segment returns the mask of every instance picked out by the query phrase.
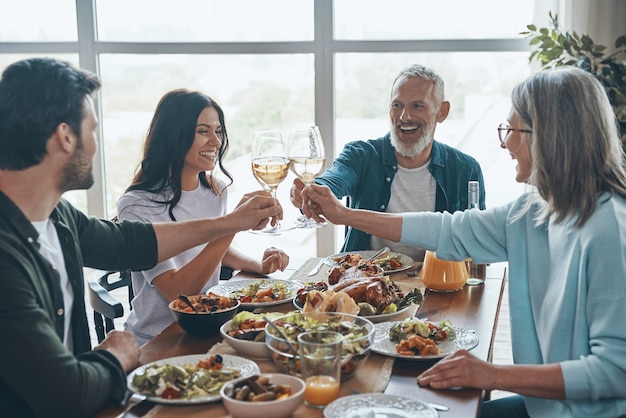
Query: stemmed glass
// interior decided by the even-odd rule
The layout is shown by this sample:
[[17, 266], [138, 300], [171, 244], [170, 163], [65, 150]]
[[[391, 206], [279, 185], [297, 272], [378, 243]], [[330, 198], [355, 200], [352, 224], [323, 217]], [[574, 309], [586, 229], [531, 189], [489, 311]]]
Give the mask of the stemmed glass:
[[[307, 185], [311, 185], [324, 167], [325, 157], [324, 145], [318, 126], [304, 126], [302, 127], [295, 127], [290, 130], [288, 134], [287, 147], [287, 153], [290, 163], [290, 167], [293, 173]], [[303, 215], [298, 218], [296, 228], [318, 228], [326, 225], [326, 223], [318, 223]]]
[[[273, 198], [276, 199], [276, 191], [278, 186], [287, 176], [289, 169], [289, 161], [286, 155], [285, 141], [281, 131], [277, 129], [272, 130], [258, 131], [254, 133], [251, 156], [252, 169], [254, 176], [264, 189], [270, 192]], [[279, 235], [282, 230], [291, 229], [293, 228], [282, 228], [278, 220], [275, 226], [267, 225], [264, 229], [257, 231], [250, 231], [254, 233], [272, 235]]]

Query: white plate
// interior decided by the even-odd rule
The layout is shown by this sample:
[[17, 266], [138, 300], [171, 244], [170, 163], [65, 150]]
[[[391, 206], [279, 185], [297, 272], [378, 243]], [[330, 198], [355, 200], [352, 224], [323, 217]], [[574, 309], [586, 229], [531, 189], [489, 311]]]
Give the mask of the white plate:
[[417, 360], [417, 361], [438, 359], [446, 356], [459, 349], [471, 350], [477, 346], [479, 342], [476, 332], [455, 327], [454, 329], [456, 334], [455, 339], [442, 341], [436, 343], [439, 348], [442, 352], [440, 354], [429, 356], [406, 356], [398, 354], [396, 350], [396, 342], [389, 340], [389, 331], [392, 326], [403, 321], [397, 321], [393, 322], [375, 323], [375, 330], [374, 343], [372, 347], [372, 351], [384, 355], [409, 360]]
[[[211, 356], [207, 354], [202, 354], [198, 355], [189, 355], [169, 358], [160, 360], [141, 366], [130, 373], [127, 378], [127, 387], [133, 392], [144, 395], [132, 383], [133, 377], [137, 374], [142, 374], [145, 369], [154, 364], [171, 364], [181, 366], [185, 364], [194, 364], [201, 360], [205, 360]], [[240, 377], [246, 377], [260, 373], [260, 368], [255, 362], [241, 357], [222, 354], [224, 367], [234, 369], [240, 371]], [[188, 399], [166, 399], [159, 396], [148, 396], [147, 399], [155, 403], [170, 404], [197, 404], [217, 401], [221, 399], [219, 391], [214, 394], [205, 396], [195, 396]]]
[[272, 302], [241, 302], [240, 307], [264, 307], [278, 305], [290, 302], [295, 297], [298, 290], [303, 287], [302, 283], [296, 281], [280, 280], [268, 278], [263, 278], [256, 280], [243, 279], [239, 280], [231, 280], [224, 283], [221, 283], [209, 289], [208, 291], [224, 296], [231, 297], [237, 297], [232, 294], [235, 293], [239, 293], [250, 285], [259, 281], [263, 282], [261, 288], [270, 287], [278, 283], [283, 283], [286, 290], [286, 295], [285, 299], [270, 301]]
[[377, 417], [400, 418], [437, 418], [438, 414], [433, 408], [418, 400], [400, 396], [376, 393], [369, 393], [342, 397], [334, 401], [324, 408], [324, 418], [358, 418]]
[[[390, 319], [402, 314], [409, 309], [413, 305], [409, 305], [397, 311], [392, 313], [364, 316], [358, 316], [369, 320], [375, 324], [385, 322]], [[298, 300], [294, 297], [293, 301], [293, 305], [299, 310], [303, 310], [303, 307]]]
[[[367, 258], [375, 254], [377, 252], [372, 250], [364, 251], [345, 252], [339, 253], [329, 256], [324, 259], [324, 263], [329, 266], [332, 267], [339, 265], [332, 259], [344, 256], [348, 254], [359, 254], [363, 258]], [[386, 270], [383, 271], [384, 274], [390, 274], [400, 272], [409, 269], [415, 262], [412, 258], [406, 255], [398, 253], [391, 252], [390, 254], [396, 255], [400, 255], [400, 260], [399, 260], [402, 264], [401, 268]]]

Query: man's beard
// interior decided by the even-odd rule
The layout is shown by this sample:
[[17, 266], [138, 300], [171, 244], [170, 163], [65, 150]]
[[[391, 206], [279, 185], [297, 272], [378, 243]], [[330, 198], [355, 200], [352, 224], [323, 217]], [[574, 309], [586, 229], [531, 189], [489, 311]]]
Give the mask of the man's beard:
[[92, 170], [92, 158], [88, 157], [85, 153], [82, 141], [82, 138], [80, 138], [76, 148], [70, 160], [64, 168], [59, 185], [59, 189], [63, 192], [73, 190], [89, 189], [94, 184], [94, 180]]
[[422, 133], [417, 142], [404, 142], [399, 139], [397, 132], [398, 126], [392, 123], [390, 134], [391, 143], [395, 150], [402, 156], [408, 158], [418, 155], [429, 145], [432, 140], [432, 130], [423, 129]]

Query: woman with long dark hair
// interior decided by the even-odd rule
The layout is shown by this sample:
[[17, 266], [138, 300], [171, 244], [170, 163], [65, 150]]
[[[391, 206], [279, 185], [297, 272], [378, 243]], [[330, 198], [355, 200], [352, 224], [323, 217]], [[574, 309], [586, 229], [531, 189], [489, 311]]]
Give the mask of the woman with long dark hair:
[[[180, 89], [164, 94], [158, 105], [152, 120], [144, 146], [142, 161], [132, 182], [118, 202], [118, 218], [148, 222], [173, 222], [191, 219], [221, 216], [226, 214], [228, 185], [233, 182], [233, 176], [223, 167], [223, 159], [229, 146], [223, 110], [213, 99], [202, 93]], [[266, 274], [286, 268], [289, 258], [284, 252], [274, 248], [267, 248], [260, 260], [255, 260], [230, 246], [234, 235], [230, 234], [205, 245], [198, 246], [160, 263], [151, 270], [131, 273], [135, 295], [126, 325], [140, 344], [149, 340], [173, 321], [166, 304], [181, 294], [193, 295], [202, 293], [218, 283], [221, 265], [234, 269]], [[217, 167], [230, 181], [226, 184], [216, 176]]]

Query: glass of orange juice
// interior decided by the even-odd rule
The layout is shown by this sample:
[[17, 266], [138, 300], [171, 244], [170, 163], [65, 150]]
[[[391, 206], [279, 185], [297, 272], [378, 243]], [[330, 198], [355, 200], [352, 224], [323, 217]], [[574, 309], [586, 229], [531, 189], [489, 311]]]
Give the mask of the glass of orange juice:
[[468, 279], [468, 273], [466, 265], [464, 261], [450, 261], [437, 258], [435, 251], [426, 251], [422, 269], [420, 275], [422, 280], [427, 288], [435, 291], [444, 292], [450, 292], [459, 290], [464, 286]]
[[298, 341], [300, 356], [301, 374], [306, 383], [304, 395], [305, 405], [315, 408], [322, 408], [339, 397], [343, 337], [340, 333], [329, 331], [312, 331], [298, 334]]

